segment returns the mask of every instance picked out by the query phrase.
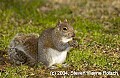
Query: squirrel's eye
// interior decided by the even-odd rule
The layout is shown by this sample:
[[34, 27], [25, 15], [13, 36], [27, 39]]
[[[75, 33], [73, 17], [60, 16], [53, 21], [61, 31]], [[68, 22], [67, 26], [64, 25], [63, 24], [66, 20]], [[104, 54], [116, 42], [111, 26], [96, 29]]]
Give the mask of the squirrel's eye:
[[67, 30], [66, 26], [65, 28], [64, 26], [63, 30]]

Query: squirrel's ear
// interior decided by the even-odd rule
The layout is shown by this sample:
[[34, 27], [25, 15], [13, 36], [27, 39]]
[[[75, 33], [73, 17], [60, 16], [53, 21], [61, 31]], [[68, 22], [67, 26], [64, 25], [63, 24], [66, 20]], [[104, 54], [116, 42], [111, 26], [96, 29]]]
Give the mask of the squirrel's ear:
[[60, 19], [57, 24], [58, 27], [62, 22]]
[[63, 21], [66, 23], [69, 21], [66, 19]]
[[60, 20], [59, 19], [58, 24], [61, 24], [63, 22]]
[[62, 21], [60, 20], [59, 20], [56, 26], [57, 30], [60, 30], [61, 25]]

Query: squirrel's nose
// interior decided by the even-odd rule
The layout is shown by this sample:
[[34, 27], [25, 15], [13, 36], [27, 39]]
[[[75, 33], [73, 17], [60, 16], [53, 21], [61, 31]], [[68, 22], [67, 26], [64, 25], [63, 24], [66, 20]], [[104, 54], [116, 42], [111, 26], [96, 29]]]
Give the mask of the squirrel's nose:
[[75, 33], [74, 34], [73, 32], [72, 37], [75, 37]]

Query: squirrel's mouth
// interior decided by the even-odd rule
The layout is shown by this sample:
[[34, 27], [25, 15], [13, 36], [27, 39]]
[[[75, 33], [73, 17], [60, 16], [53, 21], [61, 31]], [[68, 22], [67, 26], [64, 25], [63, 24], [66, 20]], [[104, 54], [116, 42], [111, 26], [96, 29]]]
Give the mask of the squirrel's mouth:
[[66, 43], [73, 40], [72, 36], [71, 38], [63, 37], [62, 38], [62, 42], [65, 43]]

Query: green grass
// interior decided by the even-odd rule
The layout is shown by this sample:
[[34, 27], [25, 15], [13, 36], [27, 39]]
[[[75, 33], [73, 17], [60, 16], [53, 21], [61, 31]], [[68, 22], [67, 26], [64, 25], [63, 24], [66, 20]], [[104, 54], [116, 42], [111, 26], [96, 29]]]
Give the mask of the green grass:
[[[101, 19], [93, 19], [87, 18], [77, 15], [76, 16], [76, 11], [72, 11], [71, 6], [72, 5], [68, 5], [62, 4], [49, 2], [46, 0], [20, 0], [14, 1], [16, 0], [9, 1], [1, 0], [0, 3], [0, 49], [3, 50], [7, 50], [7, 48], [11, 39], [18, 33], [41, 33], [44, 29], [55, 26], [59, 19], [63, 19], [62, 20], [66, 18], [70, 21], [74, 20], [75, 21], [72, 25], [76, 31], [76, 37], [81, 38], [78, 40], [79, 46], [80, 47], [72, 49], [68, 54], [66, 62], [71, 66], [72, 67], [70, 67], [66, 69], [62, 68], [57, 70], [64, 70], [71, 71], [69, 70], [84, 71], [104, 71], [102, 70], [111, 71], [120, 71], [120, 26], [119, 28], [120, 22], [120, 17], [116, 17], [109, 19], [105, 20], [105, 22], [109, 22], [111, 24], [106, 27], [105, 27], [101, 21]], [[10, 65], [6, 65], [1, 68], [0, 76], [2, 78], [18, 78], [35, 77], [39, 77], [50, 76], [49, 72], [52, 70], [43, 69], [45, 68], [40, 65], [39, 67], [31, 68], [27, 66], [21, 65], [23, 66], [14, 67]], [[42, 11], [41, 11], [41, 7], [44, 7], [48, 10]], [[86, 2], [84, 4], [80, 4], [77, 6], [81, 5], [83, 6], [87, 3]], [[59, 5], [57, 9], [55, 9], [56, 5]], [[78, 10], [81, 7], [77, 7]]]

